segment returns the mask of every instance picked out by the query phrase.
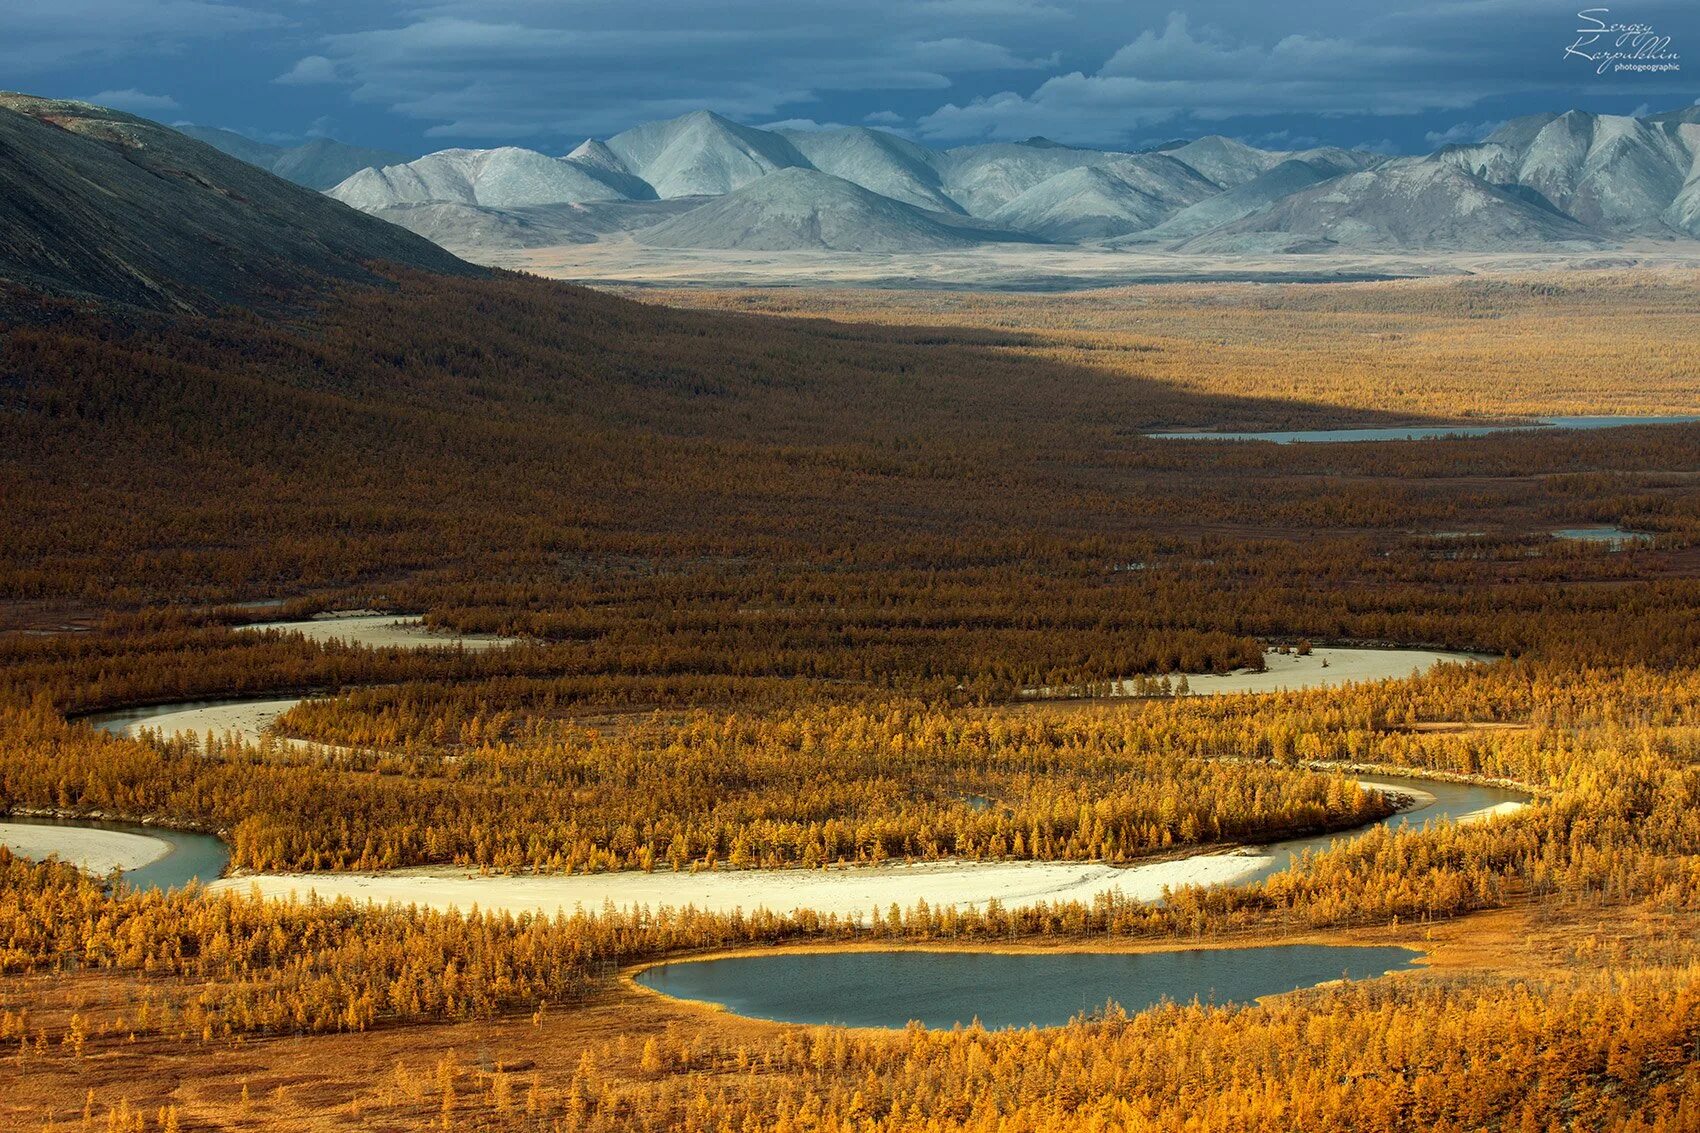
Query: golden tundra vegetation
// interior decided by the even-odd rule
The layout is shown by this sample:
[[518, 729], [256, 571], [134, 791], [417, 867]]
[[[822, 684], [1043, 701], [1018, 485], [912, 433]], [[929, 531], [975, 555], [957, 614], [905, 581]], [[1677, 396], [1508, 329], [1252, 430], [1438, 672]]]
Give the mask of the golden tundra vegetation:
[[[1700, 315], [1692, 302], [1700, 274], [1674, 269], [1615, 273], [1599, 271], [1458, 279], [1440, 278], [1339, 286], [1244, 284], [1166, 284], [1079, 291], [1066, 294], [868, 289], [647, 289], [633, 294], [651, 301], [711, 309], [826, 318], [851, 323], [990, 329], [1022, 334], [1019, 352], [1115, 376], [1149, 378], [1195, 393], [1260, 397], [1447, 417], [1699, 413]], [[1200, 417], [1174, 423], [1212, 429], [1222, 422]]]
[[[67, 304], [14, 304], [0, 340], [0, 609], [0, 808], [130, 816], [225, 833], [240, 869], [340, 870], [436, 863], [492, 872], [763, 868], [947, 857], [1117, 861], [1359, 824], [1386, 807], [1351, 781], [1359, 765], [1524, 784], [1536, 805], [1493, 822], [1366, 835], [1254, 886], [1179, 890], [1166, 902], [887, 909], [864, 918], [601, 909], [550, 917], [261, 900], [241, 893], [144, 893], [0, 853], [0, 1122], [17, 1129], [960, 1130], [1700, 1130], [1700, 428], [1288, 448], [1150, 441], [1143, 430], [1206, 421], [1245, 427], [1360, 421], [1344, 395], [1285, 402], [1219, 376], [1232, 337], [1302, 373], [1325, 371], [1314, 337], [1249, 329], [1364, 312], [1390, 326], [1492, 306], [1497, 321], [1560, 329], [1574, 283], [1364, 285], [1153, 292], [1149, 333], [1194, 346], [1195, 376], [1107, 367], [1054, 350], [1039, 302], [924, 296], [902, 326], [669, 310], [527, 279], [404, 279], [271, 319], [116, 317]], [[631, 964], [737, 948], [894, 946], [1140, 949], [1292, 940], [1403, 943], [1431, 951], [1429, 969], [1237, 1006], [1179, 1004], [1030, 1031], [872, 1032], [761, 1023], [655, 997], [621, 980]], [[1300, 640], [1470, 647], [1510, 659], [1358, 688], [1248, 696], [1033, 701], [1021, 689], [1259, 663], [1262, 642]], [[1587, 380], [1605, 404], [1682, 410], [1675, 379], [1698, 341], [1677, 281], [1601, 278], [1597, 303], [1660, 328]], [[319, 693], [280, 723], [325, 748], [105, 736], [65, 714], [208, 695]], [[368, 604], [424, 613], [434, 624], [527, 637], [511, 650], [377, 650], [230, 630], [239, 623]], [[1571, 409], [1560, 371], [1509, 335], [1502, 367], [1434, 411]], [[1551, 540], [1553, 528], [1614, 523], [1654, 537], [1621, 550]], [[1383, 390], [1383, 419], [1419, 409]], [[959, 323], [922, 309], [959, 302]]]

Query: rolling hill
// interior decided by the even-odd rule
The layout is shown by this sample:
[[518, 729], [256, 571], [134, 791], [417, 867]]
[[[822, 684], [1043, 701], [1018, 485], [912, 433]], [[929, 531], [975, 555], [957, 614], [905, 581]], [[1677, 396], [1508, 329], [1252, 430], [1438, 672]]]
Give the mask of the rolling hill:
[[1243, 250], [1317, 250], [1330, 246], [1358, 249], [1411, 249], [1476, 250], [1542, 246], [1597, 247], [1604, 241], [1576, 220], [1499, 188], [1445, 162], [1409, 160], [1389, 162], [1375, 169], [1352, 173], [1301, 189], [1252, 214], [1218, 227], [1182, 246], [1187, 250], [1227, 253]]
[[1017, 230], [1033, 233], [1049, 240], [1072, 242], [1116, 236], [1149, 228], [1181, 209], [1217, 194], [1217, 186], [1183, 163], [1160, 154], [1130, 156], [1115, 162], [1077, 167], [1048, 178], [991, 213], [989, 219]]
[[992, 240], [1032, 242], [1036, 237], [953, 219], [949, 214], [929, 212], [882, 195], [832, 175], [809, 169], [787, 169], [762, 178], [676, 218], [636, 233], [640, 243], [662, 247], [767, 250], [818, 250], [872, 252], [957, 248]]
[[550, 157], [518, 146], [486, 150], [457, 149], [438, 152], [405, 164], [362, 170], [329, 191], [332, 197], [358, 208], [376, 210], [403, 204], [443, 202], [506, 208], [631, 198], [626, 178], [597, 164]]
[[1128, 237], [1128, 242], [1159, 242], [1189, 239], [1262, 210], [1292, 194], [1357, 168], [1353, 163], [1320, 157], [1313, 159], [1289, 159], [1274, 166], [1250, 180], [1184, 208], [1153, 227]]
[[833, 131], [780, 131], [815, 168], [883, 195], [924, 209], [962, 213], [963, 207], [944, 192], [937, 166], [938, 153], [889, 133], [861, 127]]
[[737, 124], [712, 112], [700, 111], [672, 120], [645, 124], [607, 138], [606, 147], [631, 173], [644, 179], [662, 198], [726, 194], [777, 170], [809, 165], [791, 142], [780, 135]]

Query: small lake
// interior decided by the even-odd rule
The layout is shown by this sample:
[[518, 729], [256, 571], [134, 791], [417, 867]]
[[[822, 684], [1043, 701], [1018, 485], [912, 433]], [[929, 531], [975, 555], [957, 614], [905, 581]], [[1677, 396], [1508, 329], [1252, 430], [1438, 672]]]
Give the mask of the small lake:
[[1165, 1002], [1244, 1003], [1342, 978], [1363, 979], [1412, 968], [1420, 952], [1396, 947], [1289, 945], [1144, 953], [824, 952], [765, 955], [660, 964], [638, 973], [636, 983], [673, 997], [719, 1004], [739, 1015], [790, 1023], [900, 1028], [915, 1020], [941, 1030], [978, 1019], [987, 1029], [1058, 1025], [1114, 1002], [1131, 1013]]
[[1145, 435], [1159, 439], [1237, 441], [1263, 441], [1280, 444], [1365, 442], [1399, 440], [1424, 440], [1459, 437], [1477, 437], [1516, 431], [1595, 430], [1631, 426], [1685, 424], [1700, 422], [1700, 415], [1638, 417], [1602, 416], [1549, 417], [1524, 425], [1459, 425], [1344, 428], [1311, 430], [1244, 432], [1213, 432], [1209, 431], [1149, 433]]
[[136, 835], [166, 842], [172, 847], [168, 853], [152, 862], [122, 874], [123, 880], [134, 888], [171, 890], [183, 888], [194, 881], [209, 883], [221, 876], [228, 864], [230, 855], [228, 846], [216, 836], [190, 831], [118, 821], [44, 817], [6, 816], [4, 822], [20, 825], [65, 827], [104, 830]]

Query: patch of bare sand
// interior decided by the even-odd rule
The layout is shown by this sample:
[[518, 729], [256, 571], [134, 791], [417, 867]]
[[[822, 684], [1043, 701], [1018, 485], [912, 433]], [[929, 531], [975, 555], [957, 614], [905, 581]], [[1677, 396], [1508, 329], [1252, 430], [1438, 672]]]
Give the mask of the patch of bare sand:
[[541, 914], [597, 910], [610, 903], [619, 908], [693, 907], [714, 912], [809, 909], [825, 915], [856, 916], [897, 905], [906, 909], [923, 900], [934, 906], [980, 907], [995, 898], [1009, 909], [1056, 901], [1090, 901], [1098, 895], [1118, 891], [1131, 899], [1157, 901], [1168, 886], [1224, 884], [1254, 872], [1269, 860], [1261, 854], [1235, 851], [1120, 867], [1096, 863], [1015, 862], [1003, 863], [951, 862], [838, 867], [821, 870], [768, 870], [642, 873], [633, 871], [580, 875], [483, 876], [438, 868], [369, 873], [296, 875], [272, 874], [222, 879], [211, 888], [246, 892], [252, 886], [268, 897], [349, 898], [356, 901]]
[[300, 633], [310, 641], [321, 642], [341, 641], [349, 644], [379, 648], [421, 649], [426, 648], [463, 648], [476, 651], [516, 644], [518, 639], [483, 634], [461, 635], [432, 631], [418, 617], [355, 610], [349, 613], [321, 615], [303, 620], [258, 623], [237, 627], [238, 631], [256, 631], [273, 630], [286, 633]]
[[[1260, 672], [1244, 669], [1225, 674], [1167, 674], [1172, 688], [1184, 677], [1190, 695], [1215, 695], [1235, 693], [1259, 693], [1339, 686], [1343, 684], [1404, 678], [1425, 672], [1441, 663], [1483, 663], [1495, 659], [1488, 655], [1415, 649], [1384, 649], [1333, 647], [1317, 647], [1309, 654], [1265, 652], [1265, 669]], [[1142, 696], [1142, 684], [1136, 677], [1107, 683], [1109, 696]], [[1041, 698], [1064, 694], [1062, 690], [1041, 688], [1024, 690], [1023, 695]]]
[[38, 861], [53, 857], [97, 875], [106, 875], [114, 869], [125, 871], [137, 869], [165, 857], [173, 847], [163, 839], [133, 833], [75, 826], [0, 821], [0, 844], [18, 856]]

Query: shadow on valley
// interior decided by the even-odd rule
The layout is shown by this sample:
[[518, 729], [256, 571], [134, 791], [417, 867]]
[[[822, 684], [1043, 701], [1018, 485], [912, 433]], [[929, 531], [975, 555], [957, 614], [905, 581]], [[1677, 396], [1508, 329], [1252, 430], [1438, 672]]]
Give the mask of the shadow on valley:
[[[4, 515], [5, 602], [107, 611], [110, 634], [0, 639], [13, 685], [53, 691], [64, 709], [423, 678], [548, 680], [512, 696], [615, 707], [795, 695], [791, 682], [837, 681], [994, 699], [1028, 687], [1261, 665], [1260, 639], [1374, 641], [1552, 657], [1620, 651], [1648, 660], [1687, 655], [1699, 631], [1660, 612], [1696, 599], [1682, 555], [1700, 533], [1693, 426], [1328, 447], [1150, 440], [1135, 434], [1177, 419], [1257, 426], [1339, 423], [1343, 410], [1197, 396], [1015, 353], [1021, 335], [671, 311], [516, 275], [476, 281], [398, 272], [396, 288], [344, 288], [304, 317], [119, 318], [51, 301], [0, 339], [0, 467], [19, 492]], [[205, 635], [202, 628], [261, 616], [208, 606], [259, 599], [297, 598], [291, 617], [339, 603], [426, 612], [434, 625], [532, 637], [539, 644], [498, 657], [424, 657]], [[1605, 521], [1654, 535], [1629, 553], [1555, 544], [1544, 532]], [[1423, 531], [1484, 532], [1440, 558]], [[1605, 588], [1647, 601], [1602, 603]]]

